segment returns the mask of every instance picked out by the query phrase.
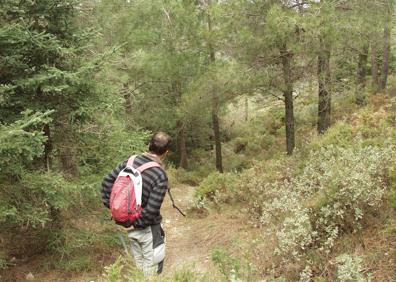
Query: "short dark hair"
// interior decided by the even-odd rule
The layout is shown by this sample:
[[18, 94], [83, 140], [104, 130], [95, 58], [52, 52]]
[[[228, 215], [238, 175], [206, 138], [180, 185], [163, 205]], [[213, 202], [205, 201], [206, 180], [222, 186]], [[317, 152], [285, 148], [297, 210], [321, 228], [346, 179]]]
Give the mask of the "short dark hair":
[[170, 136], [164, 132], [156, 132], [152, 137], [149, 144], [149, 151], [152, 153], [159, 155], [163, 155], [170, 148], [171, 144], [172, 141]]

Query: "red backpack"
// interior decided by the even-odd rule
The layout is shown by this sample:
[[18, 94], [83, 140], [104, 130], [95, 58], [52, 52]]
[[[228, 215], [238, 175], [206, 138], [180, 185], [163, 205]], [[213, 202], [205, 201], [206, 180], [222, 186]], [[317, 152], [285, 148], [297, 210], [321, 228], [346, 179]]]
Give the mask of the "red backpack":
[[130, 224], [140, 217], [143, 210], [141, 206], [142, 192], [142, 185], [143, 183], [141, 174], [144, 170], [155, 167], [162, 167], [158, 162], [148, 162], [137, 168], [133, 168], [133, 163], [136, 157], [137, 156], [131, 156], [127, 162], [126, 168], [121, 171], [113, 185], [110, 197], [110, 208], [112, 217], [116, 222], [121, 224], [126, 223]]

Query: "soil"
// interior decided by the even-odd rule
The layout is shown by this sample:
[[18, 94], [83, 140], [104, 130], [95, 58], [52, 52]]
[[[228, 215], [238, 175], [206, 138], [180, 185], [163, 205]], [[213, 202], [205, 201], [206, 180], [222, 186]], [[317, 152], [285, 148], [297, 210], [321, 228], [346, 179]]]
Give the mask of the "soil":
[[[169, 197], [167, 197], [163, 205], [163, 227], [165, 231], [167, 240], [167, 252], [164, 271], [167, 272], [186, 266], [194, 266], [195, 270], [204, 272], [213, 267], [211, 260], [211, 254], [214, 248], [228, 246], [237, 238], [240, 232], [249, 226], [242, 227], [245, 221], [241, 217], [213, 212], [207, 215], [200, 216], [192, 212], [187, 212], [187, 216], [183, 217], [177, 210], [172, 207]], [[194, 187], [188, 186], [179, 186], [171, 190], [175, 200], [175, 204], [185, 213], [193, 208], [193, 203]], [[235, 230], [230, 233], [229, 230]]]

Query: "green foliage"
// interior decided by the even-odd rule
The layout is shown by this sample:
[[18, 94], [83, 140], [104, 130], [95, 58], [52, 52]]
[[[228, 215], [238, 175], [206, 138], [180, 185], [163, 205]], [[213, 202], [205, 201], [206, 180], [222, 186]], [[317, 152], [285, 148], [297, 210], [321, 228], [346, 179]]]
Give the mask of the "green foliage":
[[52, 119], [48, 116], [53, 112], [49, 111], [45, 113], [33, 113], [30, 111], [24, 111], [20, 120], [10, 124], [0, 124], [0, 168], [1, 176], [10, 175], [18, 175], [23, 171], [23, 167], [25, 167], [32, 162], [35, 158], [40, 156], [43, 152], [43, 144], [46, 140], [46, 138], [38, 128]]
[[108, 246], [113, 247], [118, 244], [118, 241], [115, 241], [117, 237], [113, 234], [104, 233], [99, 234], [87, 229], [83, 229], [79, 230], [74, 227], [66, 227], [61, 230], [55, 231], [51, 233], [51, 237], [47, 246], [49, 250], [59, 255], [63, 259], [67, 260], [78, 252], [81, 252], [93, 246], [100, 247], [104, 244], [108, 247]]
[[[317, 109], [316, 85], [311, 79], [317, 72], [317, 57], [324, 51], [330, 51], [332, 101], [335, 106], [350, 112], [355, 109], [342, 104], [351, 100], [355, 88], [358, 56], [369, 45], [372, 54], [376, 48], [378, 63], [384, 62], [384, 29], [392, 24], [391, 18], [394, 1], [318, 1], [291, 7], [291, 1], [137, 1], [114, 0], [103, 1], [47, 0], [24, 1], [7, 0], [0, 3], [0, 232], [47, 229], [51, 234], [47, 247], [59, 261], [59, 267], [67, 271], [81, 271], [92, 268], [89, 250], [117, 245], [113, 236], [68, 227], [66, 218], [99, 207], [98, 184], [102, 175], [132, 154], [144, 151], [151, 131], [166, 130], [174, 137], [178, 154], [184, 139], [189, 159], [189, 170], [170, 168], [171, 186], [180, 183], [199, 185], [196, 194], [198, 205], [221, 204], [239, 200], [248, 202], [254, 225], [265, 225], [276, 241], [276, 254], [291, 260], [303, 258], [309, 248], [320, 254], [329, 253], [340, 234], [359, 231], [368, 214], [377, 214], [385, 198], [391, 208], [396, 208], [394, 161], [396, 135], [394, 101], [376, 97], [384, 106], [379, 110], [369, 106], [335, 124], [324, 136], [318, 136], [306, 147], [304, 141], [294, 157], [287, 158], [279, 153], [284, 145], [280, 140], [285, 134], [284, 104], [262, 96], [276, 95], [281, 100], [289, 78], [295, 100], [297, 136], [311, 139], [310, 129], [316, 124]], [[227, 123], [228, 116], [237, 116], [235, 109], [226, 106], [241, 96], [254, 105], [249, 122], [221, 131], [224, 163], [226, 174], [213, 173], [213, 156], [212, 117], [219, 114], [221, 127]], [[107, 268], [103, 278], [110, 281], [143, 280], [143, 276], [124, 259]], [[240, 261], [217, 249], [212, 256], [227, 279], [245, 278]], [[337, 259], [340, 280], [360, 279], [359, 259], [344, 256]], [[188, 268], [158, 279], [173, 281], [198, 281], [205, 278]], [[302, 280], [310, 280], [316, 270], [307, 260], [307, 268], [299, 270]], [[290, 58], [290, 74], [287, 78], [282, 60], [286, 51]], [[7, 249], [0, 256], [0, 269], [6, 267]], [[373, 65], [361, 67], [367, 74]], [[103, 64], [111, 56], [111, 62]]]
[[371, 281], [369, 273], [368, 278], [363, 273], [363, 267], [362, 265], [363, 261], [361, 257], [355, 256], [351, 256], [347, 254], [343, 254], [336, 257], [335, 261], [337, 266], [337, 279], [342, 282], [353, 281], [362, 282]]
[[344, 147], [348, 147], [351, 143], [354, 136], [353, 129], [352, 125], [342, 121], [337, 123], [329, 129], [324, 136], [319, 138], [319, 137], [315, 138], [308, 146], [307, 150], [318, 150], [323, 147], [331, 146]]
[[166, 281], [170, 282], [174, 281], [181, 282], [191, 282], [189, 281], [195, 282], [206, 281], [210, 282], [213, 277], [212, 278], [207, 274], [202, 274], [198, 273], [191, 267], [184, 267], [186, 268], [177, 269], [179, 270], [175, 271], [171, 277], [163, 279], [162, 278], [156, 279], [154, 280], [157, 281]]
[[192, 163], [190, 170], [185, 170], [181, 168], [176, 168], [172, 165], [168, 165], [166, 170], [171, 183], [170, 182], [171, 187], [172, 187], [178, 184], [185, 184], [193, 186], [197, 186], [209, 175], [215, 171], [215, 168], [211, 165], [205, 164], [206, 154], [202, 155], [201, 153], [197, 154], [196, 150], [191, 156]]
[[212, 251], [212, 261], [217, 265], [220, 270], [220, 272], [227, 278], [225, 279], [233, 281], [238, 278], [238, 274], [241, 268], [241, 264], [239, 260], [231, 256], [222, 249], [219, 248]]
[[196, 190], [195, 195], [196, 200], [199, 207], [204, 207], [211, 202], [217, 204], [228, 202], [233, 198], [232, 194], [235, 193], [236, 187], [235, 183], [237, 178], [236, 179], [236, 175], [229, 173], [224, 173], [212, 172], [208, 177], [204, 179]]
[[[124, 258], [120, 257], [116, 260], [116, 262], [110, 265], [105, 267], [104, 270], [105, 271], [102, 276], [103, 276], [103, 281], [108, 282], [115, 282], [128, 281], [125, 279], [128, 279], [126, 273], [122, 274], [124, 273], [122, 272], [126, 272], [125, 267], [123, 264], [123, 259]], [[144, 279], [143, 273], [141, 273], [140, 277], [143, 281]], [[134, 281], [132, 277], [134, 276], [130, 277], [129, 276], [130, 281]]]
[[391, 167], [389, 170], [389, 180], [390, 188], [388, 192], [387, 193], [386, 198], [390, 207], [392, 207], [395, 211], [396, 209], [396, 167]]
[[70, 203], [73, 190], [75, 187], [72, 183], [68, 183], [61, 175], [55, 173], [38, 171], [32, 172], [28, 170], [32, 164], [34, 159], [42, 155], [43, 149], [43, 143], [46, 139], [38, 128], [50, 120], [48, 116], [52, 112], [31, 114], [31, 112], [25, 112], [23, 118], [10, 125], [1, 125], [0, 132], [1, 145], [0, 146], [0, 167], [2, 182], [0, 186], [0, 202], [2, 203], [0, 211], [0, 222], [4, 224], [15, 224], [21, 226], [34, 226], [43, 225], [52, 220], [50, 216], [51, 209], [64, 209], [68, 207]]
[[7, 268], [7, 262], [6, 257], [4, 253], [5, 252], [0, 252], [0, 271], [1, 271]]
[[191, 267], [187, 267], [179, 269], [176, 269], [168, 273], [159, 275], [160, 276], [146, 277], [144, 276], [143, 272], [136, 268], [130, 258], [123, 257], [119, 257], [113, 264], [109, 265], [104, 268], [104, 272], [100, 281], [107, 282], [128, 282], [143, 281], [166, 282], [191, 282], [201, 282], [199, 281], [207, 282], [215, 280], [220, 281], [217, 277], [212, 274], [211, 276], [202, 274], [197, 272]]
[[[292, 158], [284, 158], [274, 159], [262, 166], [257, 164], [253, 169], [243, 172], [238, 183], [239, 197], [246, 200], [250, 203], [252, 215], [257, 217], [255, 224], [265, 224], [269, 236], [275, 235], [277, 239], [277, 246], [274, 252], [286, 261], [300, 258], [305, 255], [307, 249], [315, 249], [321, 252], [330, 252], [336, 240], [342, 233], [358, 231], [365, 222], [367, 215], [378, 213], [386, 197], [392, 206], [392, 183], [395, 149], [391, 137], [393, 133], [389, 127], [388, 114], [382, 111], [375, 112], [371, 111], [369, 117], [370, 122], [366, 122], [365, 114], [366, 110], [362, 110], [354, 122], [354, 127], [344, 122], [339, 122], [324, 135], [315, 139], [304, 151], [299, 152]], [[368, 127], [375, 131], [375, 134], [361, 134]], [[371, 123], [371, 115], [377, 116], [376, 122]], [[309, 275], [308, 269], [304, 275]], [[370, 140], [379, 140], [374, 142]]]
[[118, 239], [113, 231], [109, 232], [105, 230], [98, 231], [88, 227], [93, 223], [85, 222], [86, 228], [64, 227], [62, 229], [54, 230], [50, 233], [47, 245], [47, 250], [50, 251], [53, 260], [49, 262], [49, 267], [53, 269], [59, 269], [68, 272], [78, 272], [90, 270], [95, 270], [99, 267], [95, 262], [100, 256], [110, 248], [114, 251], [120, 248]]
[[234, 257], [235, 256], [230, 255], [227, 251], [222, 248], [215, 248], [212, 252], [211, 256], [212, 260], [217, 267], [220, 271], [222, 275], [226, 278], [227, 281], [254, 281], [259, 278], [255, 276], [256, 274], [251, 262], [248, 262], [243, 259]]
[[176, 173], [175, 178], [177, 179], [177, 183], [187, 184], [190, 185], [195, 186], [199, 185], [202, 180], [206, 177], [208, 173], [201, 174], [199, 170], [190, 171], [186, 171], [180, 168], [176, 170]]
[[56, 268], [56, 269], [60, 269], [66, 272], [81, 272], [89, 270], [95, 267], [94, 262], [92, 262], [92, 258], [88, 255], [80, 254], [78, 256], [72, 257], [71, 257], [67, 260], [62, 260], [57, 263]]
[[[103, 120], [97, 120], [95, 125], [92, 125], [97, 129], [86, 132], [81, 140], [81, 145], [78, 150], [79, 154], [79, 158], [83, 175], [95, 175], [107, 173], [119, 163], [125, 160], [134, 154], [138, 154], [146, 151], [148, 141], [151, 136], [150, 132], [140, 129], [135, 129], [125, 130], [120, 122], [116, 120], [107, 121]], [[98, 139], [103, 141], [101, 143], [97, 143]], [[103, 119], [106, 117], [100, 117]]]

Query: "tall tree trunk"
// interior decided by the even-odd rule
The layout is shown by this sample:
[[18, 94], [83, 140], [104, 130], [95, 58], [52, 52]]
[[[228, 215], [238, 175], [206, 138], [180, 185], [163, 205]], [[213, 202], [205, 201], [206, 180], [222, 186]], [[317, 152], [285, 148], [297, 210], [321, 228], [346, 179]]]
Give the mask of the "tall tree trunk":
[[330, 58], [331, 54], [328, 45], [327, 47], [322, 39], [320, 42], [321, 47], [320, 52], [318, 56], [318, 66], [317, 70], [318, 84], [319, 89], [318, 90], [318, 118], [317, 129], [318, 133], [322, 134], [330, 127], [331, 111], [331, 104], [330, 81]]
[[79, 171], [77, 163], [75, 159], [76, 154], [75, 151], [75, 142], [73, 139], [73, 133], [71, 127], [71, 125], [66, 122], [62, 123], [57, 123], [56, 131], [62, 134], [57, 138], [61, 138], [59, 144], [59, 154], [60, 168], [64, 175], [70, 178], [79, 178]]
[[182, 122], [180, 120], [177, 124], [178, 131], [177, 140], [178, 145], [178, 149], [180, 153], [180, 161], [179, 166], [184, 169], [188, 169], [188, 159], [186, 141], [186, 134], [184, 126]]
[[124, 118], [126, 126], [124, 127], [129, 128], [131, 127], [132, 117], [132, 105], [131, 94], [129, 90], [128, 84], [124, 83], [122, 89], [121, 87], [120, 94], [123, 96], [124, 100], [124, 110], [125, 116]]
[[49, 124], [45, 124], [43, 129], [44, 133], [44, 134], [47, 138], [47, 139], [44, 146], [44, 164], [48, 172], [51, 168], [51, 159], [52, 147], [53, 149], [52, 143], [51, 132]]
[[366, 85], [366, 70], [368, 58], [368, 47], [367, 45], [363, 47], [363, 48], [359, 55], [358, 65], [357, 72], [357, 78], [356, 99], [356, 103], [359, 105], [363, 105], [365, 102], [365, 97], [364, 92]]
[[296, 0], [296, 3], [299, 13], [302, 15], [304, 11], [304, 1], [302, 1]]
[[[179, 119], [176, 124], [177, 130], [177, 143], [178, 151], [180, 158], [179, 166], [184, 169], [188, 169], [188, 158], [186, 140], [186, 135], [185, 126], [183, 120]], [[176, 78], [172, 80], [171, 86], [171, 90], [174, 95], [174, 101], [175, 105], [179, 104], [181, 99], [182, 93], [182, 85], [180, 79]]]
[[[221, 173], [223, 173], [222, 154], [221, 150], [220, 131], [219, 120], [217, 110], [216, 111], [217, 105], [216, 98], [214, 97], [212, 104], [213, 102], [212, 108], [213, 106], [212, 113], [212, 123], [214, 135], [215, 143], [216, 163], [216, 169]], [[214, 94], [213, 97], [218, 95]]]
[[379, 88], [377, 88], [381, 91], [385, 89], [386, 87], [389, 69], [390, 59], [390, 52], [391, 48], [390, 44], [391, 34], [391, 29], [389, 25], [390, 24], [387, 24], [384, 29], [384, 34], [383, 39], [384, 43], [383, 50], [383, 57], [381, 71], [381, 76], [379, 82]]
[[379, 75], [378, 70], [379, 72], [378, 55], [378, 48], [375, 38], [371, 44], [371, 67], [372, 85], [372, 89], [376, 91], [378, 89], [379, 81]]
[[249, 115], [249, 102], [248, 97], [245, 97], [244, 103], [245, 109], [245, 121], [248, 121]]
[[288, 155], [292, 155], [295, 145], [295, 136], [294, 121], [293, 88], [291, 69], [291, 61], [293, 56], [291, 52], [287, 50], [286, 43], [281, 47], [280, 51], [282, 62], [284, 83], [283, 92], [285, 107], [285, 117], [286, 139], [286, 147]]
[[[215, 146], [216, 164], [216, 169], [221, 173], [223, 173], [222, 154], [221, 147], [220, 134], [220, 130], [218, 114], [219, 103], [217, 94], [215, 90], [212, 90], [212, 118], [212, 124], [214, 135]], [[213, 63], [215, 62], [215, 53], [212, 41], [210, 38], [208, 44], [209, 50], [209, 54], [210, 62]], [[212, 32], [212, 26], [211, 17], [208, 10], [208, 31], [210, 35]], [[210, 0], [208, 2], [208, 7], [210, 7]]]

